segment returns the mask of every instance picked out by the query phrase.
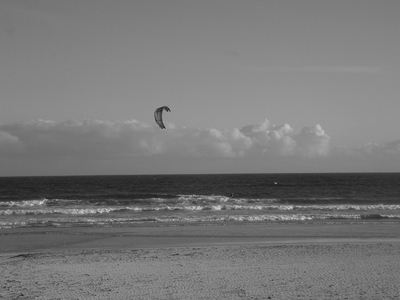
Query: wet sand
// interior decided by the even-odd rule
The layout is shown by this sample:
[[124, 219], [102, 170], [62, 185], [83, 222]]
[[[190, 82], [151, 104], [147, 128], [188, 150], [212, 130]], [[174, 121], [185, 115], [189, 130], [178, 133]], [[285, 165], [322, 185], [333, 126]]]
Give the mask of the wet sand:
[[395, 222], [321, 223], [308, 224], [246, 224], [171, 226], [166, 227], [148, 226], [124, 228], [52, 228], [6, 229], [0, 230], [0, 299], [398, 299], [400, 292], [400, 224]]

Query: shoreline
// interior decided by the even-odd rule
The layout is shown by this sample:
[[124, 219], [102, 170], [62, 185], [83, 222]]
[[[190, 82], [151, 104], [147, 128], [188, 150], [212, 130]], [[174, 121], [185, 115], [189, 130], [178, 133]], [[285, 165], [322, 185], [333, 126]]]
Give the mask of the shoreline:
[[365, 222], [360, 223], [266, 224], [233, 224], [198, 226], [155, 226], [98, 228], [21, 228], [0, 230], [0, 266], [2, 273], [0, 280], [0, 299], [39, 299], [43, 300], [86, 299], [136, 299], [140, 300], [157, 299], [213, 300], [218, 299], [273, 299], [277, 300], [296, 299], [398, 299], [400, 275], [400, 241], [399, 222]]
[[169, 224], [168, 226], [146, 225], [131, 227], [79, 227], [61, 228], [47, 227], [0, 229], [0, 255], [10, 253], [61, 251], [79, 249], [123, 249], [156, 248], [187, 247], [199, 246], [277, 244], [312, 243], [364, 242], [369, 241], [377, 242], [382, 241], [395, 242], [400, 241], [400, 222], [380, 221], [369, 221], [351, 222], [335, 221], [333, 222], [324, 222], [302, 223], [295, 222], [275, 223], [255, 223], [187, 224]]

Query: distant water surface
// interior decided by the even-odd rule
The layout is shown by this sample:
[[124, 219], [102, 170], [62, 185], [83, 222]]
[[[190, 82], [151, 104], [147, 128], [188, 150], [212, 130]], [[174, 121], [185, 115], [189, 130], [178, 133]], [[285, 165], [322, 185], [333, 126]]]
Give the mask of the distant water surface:
[[400, 221], [400, 173], [363, 173], [327, 174], [223, 174], [201, 175], [143, 175], [121, 176], [73, 176], [51, 177], [0, 177], [0, 228], [35, 227], [112, 226], [136, 226], [140, 224], [150, 224], [167, 225], [174, 224], [240, 222], [309, 222], [321, 220], [385, 220]]

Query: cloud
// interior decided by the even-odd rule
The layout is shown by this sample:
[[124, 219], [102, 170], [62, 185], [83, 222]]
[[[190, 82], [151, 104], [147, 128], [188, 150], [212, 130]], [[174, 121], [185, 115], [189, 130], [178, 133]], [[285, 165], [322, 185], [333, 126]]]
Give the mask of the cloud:
[[[87, 120], [83, 121], [71, 120], [60, 122], [41, 120], [0, 125], [0, 167], [2, 175], [27, 173], [35, 175], [41, 170], [41, 174], [93, 174], [106, 174], [164, 172], [182, 173], [211, 172], [276, 172], [353, 171], [357, 169], [371, 171], [379, 169], [393, 170], [397, 168], [400, 155], [400, 139], [382, 144], [369, 143], [353, 149], [333, 146], [330, 138], [319, 124], [308, 126], [297, 131], [288, 124], [272, 124], [267, 118], [263, 122], [232, 129], [198, 128], [189, 128], [167, 123], [165, 131], [152, 124], [147, 124], [136, 120], [118, 121]], [[6, 170], [17, 170], [13, 173]]]
[[266, 118], [265, 123], [246, 126], [241, 129], [243, 135], [250, 138], [253, 148], [258, 149], [262, 154], [282, 156], [302, 156], [307, 157], [324, 156], [329, 153], [329, 142], [330, 138], [319, 125], [304, 128], [297, 134], [292, 133], [294, 131], [289, 124], [275, 125], [271, 125]]
[[168, 130], [161, 130], [154, 125], [150, 125], [134, 120], [109, 122], [111, 121], [90, 120], [82, 121], [70, 120], [63, 122], [37, 120], [35, 121], [0, 125], [0, 150], [1, 155], [39, 157], [73, 157], [81, 159], [106, 159], [164, 155], [181, 157], [214, 157], [229, 158], [255, 156], [302, 156], [306, 157], [323, 156], [329, 154], [329, 138], [319, 125], [304, 128], [298, 134], [294, 134], [289, 124], [273, 125], [266, 119], [263, 123], [246, 126], [240, 129], [222, 130], [211, 128], [204, 129], [180, 127], [172, 124], [168, 124]]
[[0, 131], [0, 155], [10, 155], [17, 152], [22, 152], [20, 151], [24, 148], [18, 137], [12, 135], [6, 132], [2, 131]]
[[303, 156], [311, 157], [316, 156], [325, 156], [329, 154], [330, 148], [330, 138], [321, 127], [319, 124], [310, 127], [306, 127], [302, 129], [299, 135], [295, 136], [295, 140], [297, 141], [299, 150]]
[[350, 149], [346, 150], [347, 154], [351, 156], [362, 157], [387, 157], [387, 158], [400, 155], [400, 139], [392, 141], [383, 144], [373, 143], [367, 143], [361, 146], [354, 149]]
[[[136, 142], [141, 140], [141, 136], [148, 136], [150, 127], [134, 120], [121, 122], [114, 122], [94, 120], [79, 121], [73, 120], [69, 120], [65, 122], [58, 122], [42, 120], [25, 122], [3, 125], [0, 126], [0, 133], [7, 134], [8, 138], [5, 143], [12, 139], [22, 144], [24, 150], [11, 154], [14, 155], [24, 155], [33, 157], [50, 156], [64, 156], [93, 159], [100, 158], [110, 158], [118, 156], [126, 156], [143, 154], [141, 144]], [[0, 139], [0, 150], [4, 144]]]

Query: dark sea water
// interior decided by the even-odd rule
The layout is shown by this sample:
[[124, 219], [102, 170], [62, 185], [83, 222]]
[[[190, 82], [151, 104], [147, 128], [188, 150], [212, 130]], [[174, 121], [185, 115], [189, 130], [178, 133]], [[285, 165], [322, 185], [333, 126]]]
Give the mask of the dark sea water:
[[309, 222], [325, 220], [391, 220], [400, 222], [400, 173], [349, 173], [344, 174], [231, 174], [209, 175], [145, 175], [123, 176], [74, 176], [52, 177], [0, 177], [0, 228], [37, 227], [112, 226], [136, 226], [146, 224], [164, 225], [198, 223], [202, 224], [232, 222]]

